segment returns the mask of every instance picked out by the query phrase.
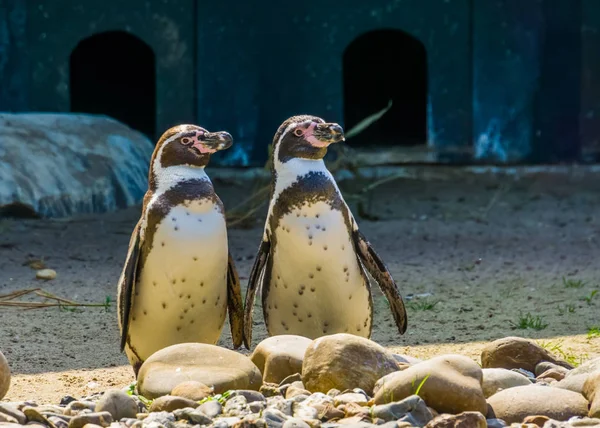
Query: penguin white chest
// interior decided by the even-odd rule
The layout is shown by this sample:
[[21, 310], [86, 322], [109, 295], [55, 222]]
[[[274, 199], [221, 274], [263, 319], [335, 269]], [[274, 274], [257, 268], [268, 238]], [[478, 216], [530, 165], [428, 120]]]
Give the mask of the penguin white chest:
[[315, 338], [327, 334], [346, 332], [368, 337], [371, 329], [371, 300], [369, 287], [354, 250], [350, 231], [341, 212], [325, 202], [307, 203], [286, 213], [280, 220], [274, 234], [273, 260], [268, 293], [266, 300], [267, 326], [270, 334], [296, 334], [311, 338]]
[[152, 245], [146, 257], [134, 295], [129, 332], [131, 345], [140, 358], [145, 359], [155, 351], [175, 343], [188, 342], [217, 343], [222, 330], [227, 309], [227, 278], [228, 246], [225, 220], [219, 206], [207, 199], [173, 207], [158, 225], [152, 239]]

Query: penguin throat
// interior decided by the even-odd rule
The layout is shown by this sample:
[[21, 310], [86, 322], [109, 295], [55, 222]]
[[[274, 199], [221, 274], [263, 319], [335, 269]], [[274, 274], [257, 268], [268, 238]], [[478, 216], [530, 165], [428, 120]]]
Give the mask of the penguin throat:
[[159, 165], [155, 168], [153, 168], [153, 176], [151, 180], [151, 184], [156, 189], [168, 189], [174, 187], [178, 184], [183, 182], [195, 180], [209, 180], [204, 166], [188, 165], [180, 165], [165, 167]]

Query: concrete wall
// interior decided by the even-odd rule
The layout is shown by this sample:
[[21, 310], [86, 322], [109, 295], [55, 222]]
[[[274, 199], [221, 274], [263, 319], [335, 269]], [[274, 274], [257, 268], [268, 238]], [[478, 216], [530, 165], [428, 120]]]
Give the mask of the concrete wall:
[[212, 129], [228, 129], [234, 136], [237, 144], [214, 160], [227, 165], [261, 165], [267, 157], [267, 146], [280, 123], [292, 114], [309, 113], [344, 124], [342, 59], [345, 49], [359, 36], [377, 29], [399, 29], [422, 42], [427, 52], [428, 80], [428, 140], [443, 160], [447, 150], [472, 149], [474, 161], [509, 162], [555, 162], [600, 160], [600, 4], [595, 0], [404, 0], [309, 0], [292, 4], [275, 0], [222, 0], [216, 3], [202, 0], [111, 0], [75, 2], [68, 8], [62, 0], [37, 2], [22, 0], [0, 0], [0, 111], [69, 111], [69, 55], [81, 40], [104, 31], [121, 30], [134, 34], [153, 49], [157, 62], [157, 135], [176, 123], [195, 122]]
[[195, 33], [194, 0], [164, 0], [151, 2], [143, 0], [104, 0], [96, 2], [74, 2], [68, 7], [63, 0], [47, 0], [43, 2], [31, 2], [28, 19], [29, 38], [27, 49], [31, 62], [29, 109], [33, 111], [69, 112], [69, 56], [80, 41], [92, 35], [107, 31], [120, 30], [130, 32], [142, 40], [154, 50], [156, 57], [157, 128], [160, 133], [173, 125], [194, 120], [194, 57]]

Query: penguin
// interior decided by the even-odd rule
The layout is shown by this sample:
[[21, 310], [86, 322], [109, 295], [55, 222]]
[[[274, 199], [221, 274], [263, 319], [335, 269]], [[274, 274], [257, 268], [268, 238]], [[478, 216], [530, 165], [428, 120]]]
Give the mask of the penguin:
[[180, 125], [168, 129], [160, 138], [151, 157], [147, 191], [144, 197], [141, 217], [133, 230], [124, 266], [118, 284], [118, 321], [121, 339], [120, 348], [124, 351], [137, 376], [141, 364], [154, 352], [176, 343], [195, 342], [215, 344], [220, 337], [228, 311], [234, 348], [239, 348], [243, 340], [243, 304], [239, 279], [228, 245], [224, 207], [204, 169], [212, 153], [229, 148], [234, 141], [228, 132], [209, 132], [204, 128], [193, 125]]
[[271, 196], [262, 239], [249, 277], [244, 310], [244, 331], [245, 343], [251, 344], [253, 309], [256, 291], [262, 289], [262, 308], [265, 322], [269, 336], [288, 334], [299, 335], [312, 339], [338, 333], [347, 333], [370, 338], [372, 331], [373, 313], [372, 294], [366, 271], [376, 280], [389, 303], [399, 334], [404, 334], [407, 327], [407, 316], [403, 300], [389, 270], [369, 242], [361, 232], [334, 179], [323, 160], [329, 145], [345, 140], [341, 125], [326, 122], [321, 118], [309, 115], [289, 117], [279, 128], [273, 138]]

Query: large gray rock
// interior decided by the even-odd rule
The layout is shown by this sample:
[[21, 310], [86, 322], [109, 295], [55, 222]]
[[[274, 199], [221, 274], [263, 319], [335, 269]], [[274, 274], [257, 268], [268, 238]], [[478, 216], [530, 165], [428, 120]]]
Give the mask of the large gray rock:
[[0, 114], [0, 206], [0, 213], [16, 206], [43, 217], [59, 217], [73, 214], [111, 211], [133, 205], [140, 202], [146, 190], [149, 162], [154, 146], [144, 135], [106, 116], [71, 114], [37, 114]]

